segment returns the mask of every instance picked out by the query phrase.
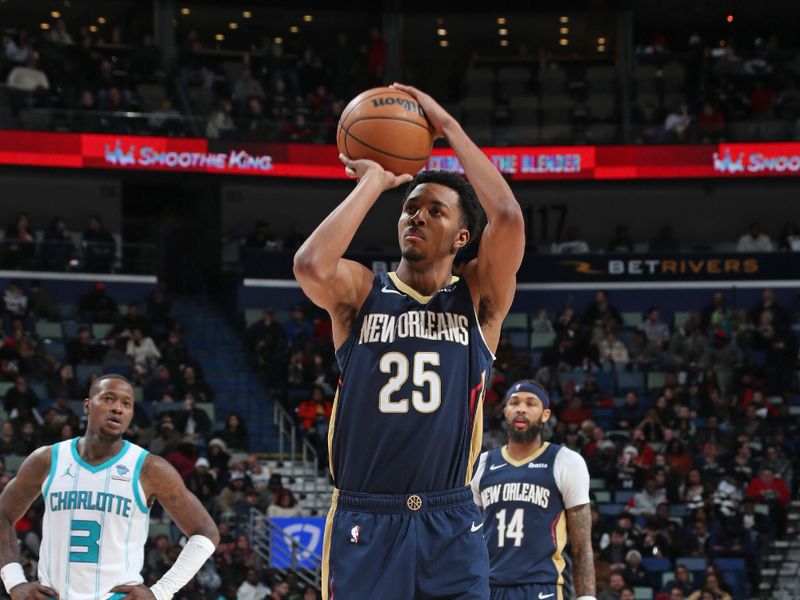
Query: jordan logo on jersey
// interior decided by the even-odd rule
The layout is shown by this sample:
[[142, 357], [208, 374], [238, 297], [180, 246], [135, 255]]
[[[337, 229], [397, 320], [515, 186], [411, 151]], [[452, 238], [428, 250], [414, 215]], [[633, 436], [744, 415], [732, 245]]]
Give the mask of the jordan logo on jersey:
[[61, 476], [61, 477], [68, 476], [72, 478], [74, 478], [74, 474], [70, 471], [74, 465], [70, 464]]

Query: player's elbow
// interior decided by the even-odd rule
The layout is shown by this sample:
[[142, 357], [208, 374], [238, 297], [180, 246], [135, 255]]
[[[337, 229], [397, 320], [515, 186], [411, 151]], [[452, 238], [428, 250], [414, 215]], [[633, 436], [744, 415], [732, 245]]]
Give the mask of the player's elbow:
[[293, 272], [297, 280], [302, 284], [305, 282], [311, 283], [322, 284], [327, 280], [328, 276], [326, 272], [324, 263], [308, 249], [301, 248], [294, 256], [293, 265]]

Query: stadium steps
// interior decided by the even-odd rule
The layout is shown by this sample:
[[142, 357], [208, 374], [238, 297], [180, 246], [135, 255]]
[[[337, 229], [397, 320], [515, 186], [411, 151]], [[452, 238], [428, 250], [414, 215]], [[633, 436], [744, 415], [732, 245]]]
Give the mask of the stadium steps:
[[762, 556], [761, 579], [758, 589], [753, 591], [752, 597], [765, 600], [800, 600], [800, 526], [800, 500], [792, 500], [788, 508], [788, 524], [787, 539], [773, 541], [766, 553]]
[[273, 402], [258, 376], [251, 367], [242, 337], [221, 309], [210, 300], [196, 296], [178, 296], [173, 299], [173, 310], [184, 327], [184, 341], [189, 349], [191, 357], [199, 363], [204, 377], [214, 393], [214, 404], [217, 417], [216, 429], [221, 429], [228, 414], [237, 412], [247, 425], [251, 451], [271, 453], [278, 451], [278, 431], [273, 422]]

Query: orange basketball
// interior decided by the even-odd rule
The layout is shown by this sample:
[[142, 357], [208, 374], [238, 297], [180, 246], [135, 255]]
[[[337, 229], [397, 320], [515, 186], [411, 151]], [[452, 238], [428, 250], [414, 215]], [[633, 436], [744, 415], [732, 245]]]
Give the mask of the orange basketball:
[[337, 129], [337, 144], [339, 152], [352, 159], [369, 159], [378, 163], [391, 173], [415, 175], [429, 158], [433, 141], [433, 131], [419, 104], [410, 94], [387, 87], [369, 89], [355, 97], [342, 112]]

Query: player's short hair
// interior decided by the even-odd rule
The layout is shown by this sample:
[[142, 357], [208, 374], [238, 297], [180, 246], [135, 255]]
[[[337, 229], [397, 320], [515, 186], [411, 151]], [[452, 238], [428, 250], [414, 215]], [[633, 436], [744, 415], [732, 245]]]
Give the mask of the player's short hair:
[[92, 384], [89, 391], [89, 395], [90, 397], [96, 393], [99, 385], [102, 381], [116, 379], [114, 380], [119, 380], [127, 384], [133, 388], [133, 384], [125, 377], [119, 374], [110, 373], [99, 376]]
[[433, 183], [443, 185], [454, 190], [458, 195], [461, 214], [462, 226], [469, 231], [470, 238], [467, 244], [462, 250], [470, 245], [477, 238], [483, 227], [485, 219], [485, 213], [479, 202], [474, 189], [468, 181], [459, 173], [448, 171], [434, 171], [426, 170], [418, 173], [409, 184], [404, 194], [403, 203], [405, 202], [416, 187], [424, 183]]

